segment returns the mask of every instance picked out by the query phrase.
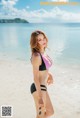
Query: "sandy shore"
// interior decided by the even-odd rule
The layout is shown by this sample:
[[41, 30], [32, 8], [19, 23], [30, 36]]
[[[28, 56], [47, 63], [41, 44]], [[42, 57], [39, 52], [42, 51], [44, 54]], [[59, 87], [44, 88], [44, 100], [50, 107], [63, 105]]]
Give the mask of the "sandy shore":
[[[3, 105], [12, 105], [13, 107], [13, 118], [35, 118], [35, 108], [33, 99], [31, 94], [30, 93], [30, 86], [33, 81], [32, 69], [31, 65], [24, 61], [18, 61], [20, 60], [14, 61], [6, 61], [0, 60], [0, 106]], [[54, 84], [48, 86], [48, 90], [52, 103], [54, 107], [55, 113], [53, 117], [50, 118], [80, 118], [80, 80], [80, 68], [76, 67], [77, 66], [72, 67], [57, 65], [56, 64], [49, 70], [53, 73], [54, 77]]]

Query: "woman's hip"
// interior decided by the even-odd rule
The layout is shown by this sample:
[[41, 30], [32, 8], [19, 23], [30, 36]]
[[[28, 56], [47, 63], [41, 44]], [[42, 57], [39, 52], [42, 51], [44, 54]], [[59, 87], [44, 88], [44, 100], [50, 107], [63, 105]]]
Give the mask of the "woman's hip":
[[[35, 92], [36, 91], [37, 91], [35, 84], [36, 83], [32, 83], [30, 87], [30, 90], [31, 94]], [[41, 91], [47, 91], [47, 89], [46, 85], [42, 84], [40, 85]]]

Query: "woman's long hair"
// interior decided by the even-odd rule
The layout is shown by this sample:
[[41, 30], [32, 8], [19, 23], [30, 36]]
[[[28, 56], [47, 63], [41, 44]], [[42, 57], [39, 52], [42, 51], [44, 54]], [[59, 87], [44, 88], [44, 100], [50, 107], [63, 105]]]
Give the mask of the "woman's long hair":
[[[48, 40], [44, 32], [37, 30], [33, 32], [32, 31], [30, 42], [31, 49], [32, 53], [39, 52], [40, 52], [40, 47], [38, 43], [38, 38], [37, 38], [39, 34], [42, 34], [44, 37], [44, 39], [45, 37], [48, 44]], [[47, 44], [46, 47], [44, 48], [47, 48]]]

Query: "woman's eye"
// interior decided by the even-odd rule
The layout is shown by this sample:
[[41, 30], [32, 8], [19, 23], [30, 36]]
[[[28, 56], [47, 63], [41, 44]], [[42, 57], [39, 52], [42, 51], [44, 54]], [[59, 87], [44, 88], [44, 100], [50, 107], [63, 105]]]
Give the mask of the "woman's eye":
[[46, 39], [45, 38], [37, 40], [40, 42], [40, 41], [44, 41]]
[[37, 40], [40, 41], [41, 41], [41, 39]]

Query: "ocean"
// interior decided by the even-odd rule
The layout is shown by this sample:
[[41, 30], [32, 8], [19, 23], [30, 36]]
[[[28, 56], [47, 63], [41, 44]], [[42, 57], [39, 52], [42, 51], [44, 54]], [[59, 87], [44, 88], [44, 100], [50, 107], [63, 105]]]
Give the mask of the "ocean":
[[30, 62], [31, 51], [30, 48], [30, 37], [31, 33], [35, 30], [41, 30], [47, 35], [48, 39], [48, 48], [46, 50], [49, 54], [53, 60], [54, 63], [61, 64], [65, 64], [78, 65], [79, 67], [80, 63], [80, 29], [80, 24], [74, 23], [76, 24], [71, 23], [65, 24], [57, 24], [47, 23], [49, 24], [43, 23], [17, 23], [3, 23], [5, 24], [0, 24], [0, 60], [4, 59], [5, 60], [23, 60], [27, 62]]

